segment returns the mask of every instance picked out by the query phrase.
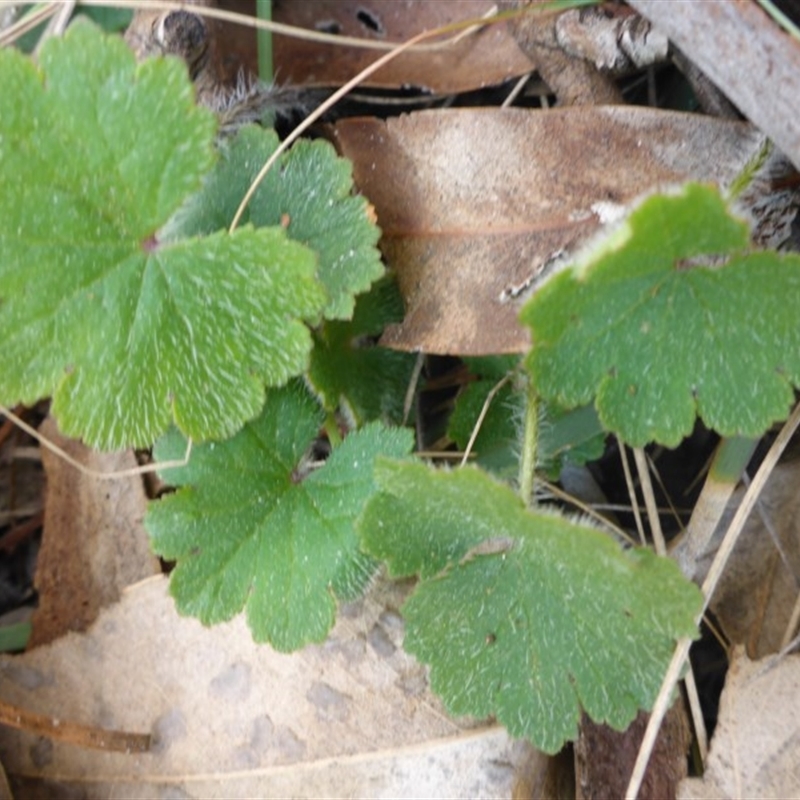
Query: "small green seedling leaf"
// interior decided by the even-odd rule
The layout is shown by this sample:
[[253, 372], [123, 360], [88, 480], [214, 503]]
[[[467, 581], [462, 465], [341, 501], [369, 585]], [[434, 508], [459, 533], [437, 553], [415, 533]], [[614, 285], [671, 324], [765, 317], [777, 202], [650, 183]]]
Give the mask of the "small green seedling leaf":
[[359, 526], [365, 549], [377, 558], [386, 559], [393, 576], [420, 575], [423, 580], [402, 609], [407, 625], [404, 647], [431, 666], [431, 684], [453, 713], [484, 717], [494, 714], [514, 736], [526, 736], [540, 749], [551, 753], [576, 736], [582, 708], [595, 720], [623, 730], [641, 708], [652, 707], [677, 638], [697, 635], [694, 619], [703, 605], [699, 589], [683, 577], [675, 564], [646, 550], [624, 551], [600, 531], [551, 513], [528, 511], [512, 491], [471, 466], [451, 472], [381, 459], [375, 467], [379, 492], [369, 501]]
[[[373, 461], [379, 453], [401, 458], [412, 448], [411, 432], [374, 423], [349, 435], [320, 468], [310, 463], [309, 451], [325, 415], [301, 383], [270, 391], [261, 415], [228, 441], [195, 446], [188, 466], [164, 471], [164, 478], [182, 488], [150, 506], [146, 520], [154, 549], [163, 557], [178, 561], [171, 579], [171, 590], [180, 611], [210, 624], [226, 621], [245, 608], [254, 639], [286, 652], [325, 638], [335, 620], [336, 598], [349, 599], [360, 593], [374, 571], [374, 562], [360, 551], [354, 525], [373, 489]], [[180, 458], [187, 442], [174, 430], [154, 450], [158, 460]]]
[[571, 408], [595, 400], [602, 423], [635, 447], [654, 441], [673, 447], [692, 430], [696, 414], [710, 427], [724, 435], [756, 437], [787, 414], [794, 397], [792, 387], [800, 385], [800, 331], [792, 298], [800, 297], [800, 256], [766, 251], [748, 252], [748, 230], [746, 224], [732, 217], [718, 192], [713, 187], [689, 184], [678, 194], [651, 197], [632, 213], [626, 223], [575, 266], [555, 276], [541, 288], [523, 310], [521, 319], [532, 328], [534, 345], [527, 362], [540, 395]]
[[557, 480], [566, 465], [583, 465], [601, 457], [605, 449], [607, 434], [600, 423], [596, 410], [591, 404], [573, 409], [566, 410], [551, 402], [543, 404], [537, 452], [537, 466], [553, 480]]
[[[510, 477], [516, 474], [519, 454], [520, 428], [524, 413], [526, 399], [524, 390], [515, 385], [510, 374], [519, 366], [520, 356], [488, 356], [463, 359], [474, 378], [459, 393], [452, 413], [448, 422], [447, 434], [457, 445], [462, 452], [466, 449], [490, 392], [495, 391], [474, 442], [472, 450], [478, 464], [498, 476]], [[498, 384], [508, 378], [498, 389]]]
[[[363, 197], [354, 196], [350, 162], [337, 156], [329, 142], [320, 141], [299, 141], [274, 165], [252, 198], [242, 218], [258, 227], [279, 225], [285, 228], [290, 238], [309, 247], [319, 255], [318, 276], [329, 296], [323, 314], [326, 319], [348, 319], [353, 315], [354, 298], [385, 273], [376, 244], [381, 233], [371, 217], [371, 208]], [[169, 235], [191, 236], [228, 227], [244, 195], [262, 167], [278, 146], [279, 140], [274, 132], [253, 125], [244, 127], [231, 141], [224, 143], [221, 160], [198, 194], [191, 199], [176, 217]]]
[[[587, 406], [567, 411], [550, 402], [542, 405], [537, 452], [537, 467], [556, 481], [565, 464], [584, 464], [603, 455], [606, 435], [592, 406]], [[496, 393], [492, 399], [473, 446], [477, 464], [498, 477], [509, 478], [517, 474], [521, 435], [520, 429], [525, 410], [526, 394], [524, 386], [511, 378]], [[518, 356], [489, 356], [463, 359], [475, 378], [459, 394], [448, 424], [448, 434], [462, 451], [466, 448], [486, 401], [493, 389], [518, 366]]]
[[289, 240], [281, 229], [244, 230], [164, 244], [158, 233], [214, 163], [215, 122], [212, 113], [196, 107], [185, 65], [174, 59], [154, 59], [139, 65], [120, 38], [102, 35], [90, 22], [78, 21], [62, 39], [50, 39], [40, 53], [40, 68], [15, 50], [0, 51], [0, 317], [0, 401], [8, 406], [53, 395], [53, 410], [63, 431], [104, 449], [148, 445], [174, 421], [184, 433], [198, 440], [230, 435], [261, 409], [265, 385], [279, 385], [306, 369], [312, 336], [302, 321], [317, 317], [326, 299], [315, 275], [315, 258], [309, 250]]
[[394, 280], [384, 279], [375, 284], [370, 291], [357, 298], [352, 321], [326, 321], [315, 333], [315, 346], [312, 353], [308, 377], [314, 389], [319, 395], [326, 410], [333, 412], [340, 407], [344, 408], [357, 426], [369, 420], [379, 419], [393, 423], [402, 423], [404, 411], [404, 400], [413, 371], [416, 356], [378, 346], [377, 340], [387, 324], [402, 320], [404, 311], [402, 300]]

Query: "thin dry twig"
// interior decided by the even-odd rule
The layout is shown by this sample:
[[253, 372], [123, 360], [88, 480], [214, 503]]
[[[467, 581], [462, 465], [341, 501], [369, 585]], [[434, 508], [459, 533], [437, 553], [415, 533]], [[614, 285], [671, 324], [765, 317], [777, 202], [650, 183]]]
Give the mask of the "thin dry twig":
[[[798, 404], [774, 441], [745, 494], [727, 530], [702, 587], [704, 599], [703, 607], [697, 619], [698, 625], [703, 615], [741, 532], [779, 458], [800, 424], [800, 404]], [[635, 800], [651, 755], [659, 729], [670, 704], [671, 695], [683, 669], [692, 641], [687, 637], [678, 642], [673, 657], [667, 670], [649, 720], [626, 793], [626, 800]]]
[[0, 700], [0, 724], [28, 732], [54, 740], [89, 748], [113, 752], [134, 753], [143, 753], [149, 751], [151, 738], [149, 734], [132, 733], [82, 725], [52, 717], [35, 714]]
[[[193, 13], [221, 21], [258, 29], [267, 30], [275, 34], [306, 41], [318, 42], [326, 45], [391, 52], [403, 42], [391, 42], [327, 33], [268, 20], [232, 11], [205, 6], [192, 6]], [[77, 0], [79, 5], [107, 7], [175, 11], [187, 9], [185, 3], [174, 0]], [[500, 16], [495, 6], [482, 17], [470, 20], [458, 34], [438, 42], [419, 45], [409, 49], [419, 52], [439, 51], [451, 47], [481, 28], [486, 21], [496, 16], [504, 19], [510, 16], [508, 12]], [[436, 31], [431, 31], [432, 36], [442, 34]]]
[[51, 2], [32, 11], [0, 33], [0, 47], [9, 45], [25, 34], [37, 27], [37, 26], [57, 12], [60, 2]]
[[421, 352], [417, 354], [415, 363], [404, 398], [403, 411], [403, 425], [406, 426], [412, 407], [414, 398], [424, 364], [425, 360], [425, 354]]
[[788, 623], [781, 642], [781, 650], [783, 650], [789, 646], [796, 634], [797, 629], [800, 622], [800, 595], [798, 595], [793, 608], [789, 623]]
[[187, 465], [192, 451], [193, 443], [191, 439], [187, 439], [187, 448], [182, 459], [149, 464], [118, 471], [108, 472], [102, 472], [86, 467], [48, 439], [10, 410], [0, 404], [0, 415], [4, 415], [13, 422], [16, 426], [35, 439], [41, 445], [83, 474], [96, 479], [105, 480], [112, 480], [158, 472], [171, 468], [179, 468]]
[[663, 557], [668, 554], [655, 499], [652, 483], [650, 479], [649, 465], [643, 448], [638, 447], [633, 449], [634, 458], [646, 508], [652, 536], [656, 552]]
[[[639, 544], [624, 530], [598, 511], [597, 506], [588, 504], [552, 483], [540, 477], [538, 480], [541, 486], [547, 489], [553, 496], [578, 508], [581, 512], [595, 520], [603, 527], [607, 529], [622, 541], [632, 546]], [[624, 510], [631, 510], [626, 507]]]
[[[636, 447], [633, 451], [656, 552], [663, 557], [667, 557], [667, 549], [656, 504], [653, 488], [650, 476], [650, 464], [643, 448]], [[684, 679], [687, 692], [687, 697], [698, 744], [699, 753], [703, 764], [705, 764], [708, 751], [708, 737], [702, 713], [695, 679], [690, 665], [689, 669]]]
[[44, 31], [38, 40], [34, 52], [37, 57], [43, 45], [49, 38], [61, 36], [65, 31], [76, 4], [76, 0], [66, 0], [59, 4], [55, 13], [50, 19]]
[[511, 379], [511, 374], [508, 374], [495, 384], [489, 392], [486, 397], [480, 413], [471, 433], [462, 458], [460, 466], [464, 466], [467, 462], [469, 458], [476, 439], [479, 433], [487, 413], [496, 395]]
[[641, 515], [630, 468], [627, 456], [626, 446], [618, 436], [617, 441], [627, 489], [631, 502], [631, 506], [640, 540], [640, 544], [644, 546], [646, 543]]

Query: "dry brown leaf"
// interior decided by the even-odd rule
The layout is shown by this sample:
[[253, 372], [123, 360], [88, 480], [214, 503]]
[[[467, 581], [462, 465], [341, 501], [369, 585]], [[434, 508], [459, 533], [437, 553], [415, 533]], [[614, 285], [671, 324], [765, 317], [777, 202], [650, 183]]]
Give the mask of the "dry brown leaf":
[[132, 588], [118, 604], [104, 611], [87, 635], [73, 634], [18, 657], [0, 656], [0, 698], [29, 710], [114, 729], [155, 733], [153, 753], [138, 755], [103, 753], [38, 739], [26, 733], [0, 729], [0, 756], [15, 787], [24, 787], [24, 796], [41, 793], [43, 781], [58, 781], [60, 797], [71, 791], [87, 798], [124, 797], [300, 797], [343, 796], [510, 797], [517, 768], [529, 759], [530, 747], [512, 741], [499, 727], [450, 720], [427, 687], [426, 671], [401, 649], [402, 625], [396, 610], [404, 594], [394, 585], [379, 584], [365, 600], [345, 607], [329, 640], [288, 656], [254, 643], [243, 616], [208, 630], [195, 619], [178, 617], [164, 578], [156, 578]]
[[[748, 654], [755, 658], [774, 653], [780, 650], [783, 637], [790, 620], [800, 586], [800, 460], [781, 462], [773, 472], [744, 528], [722, 575], [711, 602], [711, 607], [721, 628], [732, 643], [746, 645]], [[744, 494], [744, 489], [740, 487], [732, 497], [707, 554], [698, 563], [697, 581], [702, 582], [718, 545]], [[781, 553], [775, 540], [780, 543]]]
[[704, 800], [711, 798], [793, 798], [800, 796], [800, 668], [800, 656], [796, 655], [781, 659], [748, 660], [742, 648], [738, 648], [731, 663], [721, 700], [719, 718], [712, 742], [704, 777], [685, 780], [680, 784], [677, 795], [680, 800]]
[[[33, 616], [29, 648], [47, 643], [69, 631], [85, 630], [96, 618], [101, 608], [117, 601], [125, 587], [161, 571], [159, 563], [150, 550], [148, 537], [142, 523], [146, 509], [146, 499], [140, 476], [105, 481], [87, 476], [47, 449], [42, 447], [42, 460], [47, 478], [44, 524], [35, 580], [40, 602]], [[40, 433], [86, 467], [101, 472], [113, 472], [138, 466], [131, 451], [103, 455], [61, 435], [51, 417], [41, 425]]]
[[381, 344], [405, 350], [460, 355], [524, 352], [530, 345], [528, 331], [517, 323], [518, 311], [544, 266], [564, 250], [573, 250], [599, 229], [603, 221], [646, 192], [690, 179], [728, 184], [763, 144], [763, 138], [752, 125], [639, 107], [577, 107], [545, 111], [517, 109], [471, 109], [424, 111], [384, 121], [370, 119], [345, 120], [336, 125], [335, 138], [342, 152], [354, 162], [355, 183], [374, 205], [383, 234], [381, 246], [389, 265], [396, 270], [408, 313], [402, 324], [387, 329]]
[[[462, 20], [479, 19], [494, 7], [492, 0], [407, 0], [401, 3], [377, 0], [305, 0], [276, 4], [274, 19], [279, 22], [318, 31], [328, 32], [380, 42], [402, 42], [421, 32]], [[532, 64], [519, 49], [503, 23], [485, 27], [453, 45], [404, 54], [372, 76], [366, 85], [390, 88], [414, 87], [437, 93], [455, 93], [482, 88], [531, 71]], [[279, 35], [274, 42], [275, 63], [279, 65], [278, 78], [283, 83], [325, 86], [338, 86], [349, 80], [385, 52], [306, 41]]]
[[701, 2], [666, 3], [661, 0], [629, 0], [629, 4], [654, 23], [724, 92], [743, 114], [767, 134], [798, 168], [800, 168], [800, 117], [797, 113], [797, 98], [800, 94], [800, 42], [788, 35], [756, 3], [725, 0], [705, 0]]

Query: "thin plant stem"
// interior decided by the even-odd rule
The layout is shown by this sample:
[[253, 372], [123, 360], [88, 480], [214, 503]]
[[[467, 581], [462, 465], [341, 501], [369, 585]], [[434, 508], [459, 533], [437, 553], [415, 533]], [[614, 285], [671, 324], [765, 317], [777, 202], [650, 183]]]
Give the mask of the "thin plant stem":
[[656, 552], [663, 557], [667, 555], [666, 547], [651, 480], [646, 456], [643, 448], [636, 447], [633, 452], [646, 509]]
[[522, 454], [520, 460], [519, 483], [519, 493], [527, 508], [535, 504], [534, 493], [534, 481], [537, 453], [539, 417], [539, 398], [535, 387], [532, 381], [528, 378], [526, 392], [526, 402]]
[[[667, 551], [650, 475], [650, 467], [644, 448], [636, 447], [633, 451], [651, 530], [653, 540], [657, 554], [663, 557], [667, 557]], [[684, 680], [690, 710], [698, 742], [698, 747], [702, 763], [706, 762], [708, 750], [708, 738], [700, 706], [696, 683], [690, 666]]]
[[690, 669], [687, 674], [684, 681], [686, 689], [686, 694], [694, 726], [701, 763], [705, 766], [707, 762], [709, 744], [708, 735], [704, 720], [695, 678], [692, 670]]
[[759, 4], [773, 19], [779, 25], [796, 40], [800, 41], [800, 30], [790, 17], [783, 12], [772, 0], [756, 0]]
[[425, 361], [425, 355], [421, 351], [417, 356], [415, 363], [404, 398], [403, 413], [403, 426], [407, 424], [413, 404], [422, 371]]
[[627, 489], [631, 502], [631, 506], [641, 546], [646, 545], [646, 540], [640, 511], [629, 463], [628, 460], [626, 447], [623, 441], [617, 436], [617, 441]]
[[781, 643], [781, 650], [787, 647], [792, 641], [800, 621], [800, 595], [797, 596], [789, 622], [783, 636]]
[[[259, 28], [257, 34], [258, 58], [258, 73], [260, 80], [266, 83], [271, 83], [274, 75], [273, 66], [272, 34], [270, 30], [265, 28]], [[271, 21], [272, 17], [272, 0], [257, 0], [257, 18], [263, 21]]]
[[183, 459], [160, 462], [112, 472], [102, 472], [86, 467], [44, 436], [9, 409], [0, 404], [0, 413], [8, 418], [20, 429], [32, 437], [41, 445], [83, 474], [99, 480], [113, 480], [152, 473], [172, 468], [178, 468], [186, 466], [189, 461], [193, 444], [191, 439], [187, 439], [187, 446]]

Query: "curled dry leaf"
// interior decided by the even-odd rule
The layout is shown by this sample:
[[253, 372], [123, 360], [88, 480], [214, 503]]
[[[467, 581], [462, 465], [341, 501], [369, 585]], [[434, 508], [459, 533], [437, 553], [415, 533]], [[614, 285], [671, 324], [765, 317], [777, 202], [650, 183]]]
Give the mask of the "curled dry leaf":
[[[43, 645], [71, 631], [84, 630], [95, 620], [102, 608], [117, 602], [126, 586], [161, 572], [159, 562], [152, 553], [142, 522], [146, 508], [146, 499], [140, 476], [121, 477], [114, 480], [103, 480], [84, 474], [48, 449], [42, 448], [42, 460], [47, 477], [47, 488], [42, 546], [39, 554], [35, 582], [39, 597], [38, 607], [34, 613], [29, 648]], [[138, 464], [131, 450], [108, 454], [95, 452], [78, 441], [64, 437], [51, 417], [41, 425], [41, 433], [87, 468], [106, 473], [135, 468]]]
[[555, 34], [557, 42], [566, 53], [593, 62], [598, 69], [619, 73], [634, 68], [641, 68], [667, 59], [669, 42], [664, 35], [638, 14], [633, 13], [626, 7], [620, 7], [620, 13], [608, 15], [605, 9], [598, 7], [590, 7], [585, 9], [572, 9], [560, 15], [555, 22]]
[[639, 107], [574, 107], [547, 111], [470, 109], [419, 112], [391, 120], [357, 119], [337, 123], [335, 137], [341, 152], [353, 161], [355, 183], [375, 207], [383, 234], [381, 246], [389, 265], [396, 270], [407, 309], [404, 323], [389, 327], [380, 343], [403, 350], [469, 355], [524, 352], [530, 347], [529, 335], [517, 321], [518, 311], [541, 277], [645, 193], [692, 179], [727, 186], [764, 144], [764, 136], [749, 124]]
[[738, 648], [734, 654], [720, 703], [719, 719], [712, 742], [704, 776], [683, 781], [678, 788], [677, 797], [681, 800], [704, 800], [708, 798], [737, 797], [786, 798], [800, 796], [799, 749], [800, 694], [797, 690], [800, 679], [800, 656], [778, 657], [752, 661], [745, 655], [744, 648]]
[[[557, 33], [558, 17], [553, 14], [526, 13], [510, 20], [509, 28], [520, 49], [531, 59], [541, 77], [556, 97], [559, 106], [581, 105], [624, 104], [624, 99], [620, 89], [610, 75], [603, 73], [592, 61], [568, 51], [560, 42]], [[500, 0], [499, 6], [502, 11], [521, 9], [536, 12], [537, 0]]]
[[[797, 490], [800, 479], [800, 461], [785, 458], [772, 473], [736, 544], [711, 601], [711, 607], [720, 628], [729, 642], [746, 645], [749, 655], [760, 657], [780, 650], [783, 637], [791, 618], [797, 596], [800, 571], [800, 495]], [[741, 501], [745, 490], [740, 486], [730, 500], [707, 552], [697, 559], [695, 580], [699, 583], [704, 579], [721, 540]]]

